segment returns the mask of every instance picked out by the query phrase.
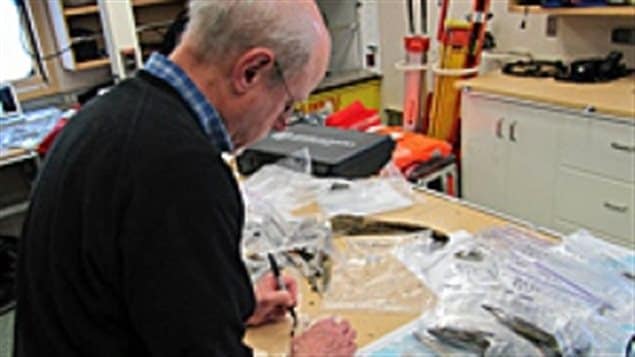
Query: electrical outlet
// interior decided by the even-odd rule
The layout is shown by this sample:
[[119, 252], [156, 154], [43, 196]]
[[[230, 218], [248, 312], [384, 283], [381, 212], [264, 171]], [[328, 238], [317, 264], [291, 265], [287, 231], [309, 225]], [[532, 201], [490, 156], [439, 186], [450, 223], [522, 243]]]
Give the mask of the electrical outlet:
[[556, 37], [557, 35], [557, 17], [552, 15], [547, 16], [546, 25], [546, 36], [549, 37]]
[[611, 41], [616, 44], [635, 45], [635, 26], [630, 28], [616, 28], [612, 30]]

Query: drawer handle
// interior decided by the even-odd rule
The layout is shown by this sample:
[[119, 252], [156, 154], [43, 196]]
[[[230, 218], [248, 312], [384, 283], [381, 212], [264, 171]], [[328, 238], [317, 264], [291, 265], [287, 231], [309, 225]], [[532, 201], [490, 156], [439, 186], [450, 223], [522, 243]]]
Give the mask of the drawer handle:
[[515, 130], [517, 123], [515, 120], [510, 126], [509, 131], [509, 135], [510, 139], [512, 142], [516, 142], [517, 141], [516, 136], [516, 132]]
[[611, 142], [610, 146], [614, 149], [619, 151], [623, 151], [631, 153], [635, 152], [635, 146], [630, 146], [622, 144], [615, 142]]
[[504, 120], [504, 118], [500, 118], [496, 123], [496, 136], [500, 139], [504, 138], [503, 137], [502, 132], [502, 127]]
[[614, 204], [610, 202], [604, 202], [604, 207], [608, 209], [619, 213], [623, 213], [627, 212], [628, 208], [628, 206], [626, 206]]

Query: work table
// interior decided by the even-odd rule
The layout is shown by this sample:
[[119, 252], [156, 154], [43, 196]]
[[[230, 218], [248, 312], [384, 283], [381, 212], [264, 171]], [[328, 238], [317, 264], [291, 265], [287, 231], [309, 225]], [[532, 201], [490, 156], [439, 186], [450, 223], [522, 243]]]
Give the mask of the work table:
[[558, 81], [551, 78], [538, 78], [516, 77], [502, 74], [498, 71], [471, 79], [458, 82], [458, 86], [472, 90], [513, 97], [528, 100], [548, 103], [582, 111], [593, 111], [597, 113], [635, 120], [635, 76], [631, 76], [604, 83], [578, 83]]
[[[465, 202], [451, 197], [427, 191], [419, 194], [417, 202], [409, 208], [379, 214], [373, 217], [385, 220], [407, 222], [419, 224], [448, 233], [463, 230], [473, 233], [492, 227], [514, 224], [502, 218], [488, 213]], [[300, 321], [334, 315], [348, 319], [357, 332], [357, 345], [362, 347], [378, 339], [395, 329], [417, 318], [420, 313], [406, 312], [385, 312], [357, 309], [336, 311], [323, 309], [321, 296], [312, 292], [304, 279], [298, 279], [301, 296], [299, 303], [299, 310]], [[288, 351], [289, 341], [290, 319], [279, 323], [248, 329], [245, 341], [257, 351], [256, 355], [279, 355]], [[422, 313], [434, 307], [437, 298], [412, 273], [405, 273], [411, 278], [399, 281], [400, 285], [414, 289], [423, 288], [423, 293], [416, 307]], [[335, 237], [334, 242], [340, 253], [346, 253], [346, 246], [340, 237]], [[395, 260], [395, 271], [408, 269]], [[306, 212], [298, 212], [301, 214], [308, 213], [318, 208], [309, 206]], [[542, 234], [545, 239], [556, 239], [555, 237]]]

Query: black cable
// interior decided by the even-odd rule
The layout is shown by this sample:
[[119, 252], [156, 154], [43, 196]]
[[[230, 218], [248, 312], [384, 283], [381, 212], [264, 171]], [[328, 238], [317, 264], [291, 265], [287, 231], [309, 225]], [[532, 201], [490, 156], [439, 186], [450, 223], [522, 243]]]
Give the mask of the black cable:
[[523, 16], [521, 21], [520, 28], [521, 30], [525, 30], [526, 28], [527, 19], [529, 11], [529, 6], [525, 6], [524, 9]]
[[[43, 55], [37, 51], [31, 52], [21, 37], [21, 44], [23, 51], [33, 59], [37, 64], [39, 70], [45, 82], [48, 82], [48, 77], [44, 68], [42, 62], [51, 60], [59, 57], [65, 53], [73, 49], [73, 46], [80, 43], [94, 40], [100, 36], [84, 36], [75, 38], [72, 40], [70, 45], [52, 53]], [[33, 32], [33, 28], [31, 26], [31, 20], [24, 0], [14, 0], [16, 5], [20, 11], [28, 27], [28, 31], [27, 31], [31, 48], [36, 49], [37, 45]]]
[[[34, 34], [34, 30], [30, 16], [24, 0], [14, 0], [14, 4], [18, 9], [26, 23], [27, 29], [27, 35], [32, 49], [38, 49], [37, 44]], [[35, 59], [36, 65], [44, 82], [48, 84], [49, 79], [44, 67], [38, 51], [36, 50], [35, 53], [35, 57], [27, 51], [25, 52]], [[21, 43], [23, 48], [25, 47], [21, 38]]]
[[25, 53], [32, 57], [33, 59], [41, 61], [47, 61], [58, 57], [67, 52], [71, 50], [74, 45], [84, 42], [92, 41], [101, 36], [99, 35], [92, 36], [86, 36], [76, 37], [72, 39], [70, 45], [50, 54], [42, 55], [36, 51], [35, 53], [31, 52], [23, 42], [21, 42], [22, 47]]
[[423, 34], [427, 34], [427, 1], [425, 0], [420, 0], [420, 4], [421, 10], [420, 8], [421, 21], [420, 26], [421, 24], [421, 33]]
[[414, 16], [413, 11], [413, 7], [414, 5], [412, 0], [407, 0], [407, 9], [408, 19], [410, 34], [414, 34], [415, 32]]
[[72, 45], [71, 45], [51, 54], [41, 55], [36, 51], [35, 53], [30, 52], [24, 43], [22, 43], [22, 47], [25, 53], [32, 57], [34, 60], [39, 61], [47, 61], [58, 57], [72, 49]]
[[632, 352], [633, 344], [635, 344], [635, 335], [632, 335], [629, 340], [626, 346], [625, 353], [625, 357], [630, 357], [633, 355]]

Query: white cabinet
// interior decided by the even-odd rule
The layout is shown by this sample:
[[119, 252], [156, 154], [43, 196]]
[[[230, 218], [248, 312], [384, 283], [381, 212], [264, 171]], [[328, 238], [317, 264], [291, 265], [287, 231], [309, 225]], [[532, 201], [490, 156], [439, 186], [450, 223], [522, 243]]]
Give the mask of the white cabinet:
[[462, 97], [462, 190], [464, 199], [551, 229], [566, 233], [584, 227], [603, 239], [631, 247], [635, 245], [635, 119], [615, 118], [573, 111], [558, 107], [476, 92], [464, 91]]
[[524, 218], [539, 225], [550, 226], [553, 208], [551, 203], [553, 194], [553, 188], [556, 174], [557, 162], [556, 158], [553, 154], [557, 149], [557, 128], [563, 117], [563, 113], [554, 112], [511, 104], [507, 104], [507, 111], [505, 117], [508, 133], [506, 144], [506, 150], [508, 157], [506, 176], [507, 186], [506, 205], [512, 215]]
[[463, 195], [467, 200], [484, 205], [543, 226], [550, 226], [553, 209], [551, 200], [557, 167], [557, 161], [553, 153], [557, 151], [557, 129], [562, 120], [562, 114], [528, 106], [521, 106], [512, 102], [488, 97], [475, 93], [465, 92], [463, 96], [462, 107], [462, 181]]
[[561, 130], [560, 163], [557, 178], [555, 204], [555, 227], [560, 229], [568, 224], [588, 229], [609, 241], [635, 248], [635, 121], [622, 121], [582, 118], [565, 122]]
[[632, 183], [630, 184], [595, 175], [584, 171], [562, 167], [559, 171], [555, 201], [555, 211], [556, 219], [589, 229], [606, 239], [618, 243], [627, 243], [629, 237], [633, 238], [633, 225], [635, 217], [633, 212], [635, 196], [635, 192]]
[[501, 211], [505, 209], [506, 182], [505, 178], [506, 166], [505, 140], [502, 136], [503, 114], [500, 107], [502, 103], [494, 102], [478, 96], [464, 96], [462, 103], [461, 139], [462, 193], [469, 200]]
[[635, 178], [635, 120], [631, 126], [625, 123], [608, 120], [572, 120], [565, 123], [562, 132], [562, 146], [561, 159], [564, 165], [581, 170], [588, 170], [596, 174], [614, 179], [632, 183]]

